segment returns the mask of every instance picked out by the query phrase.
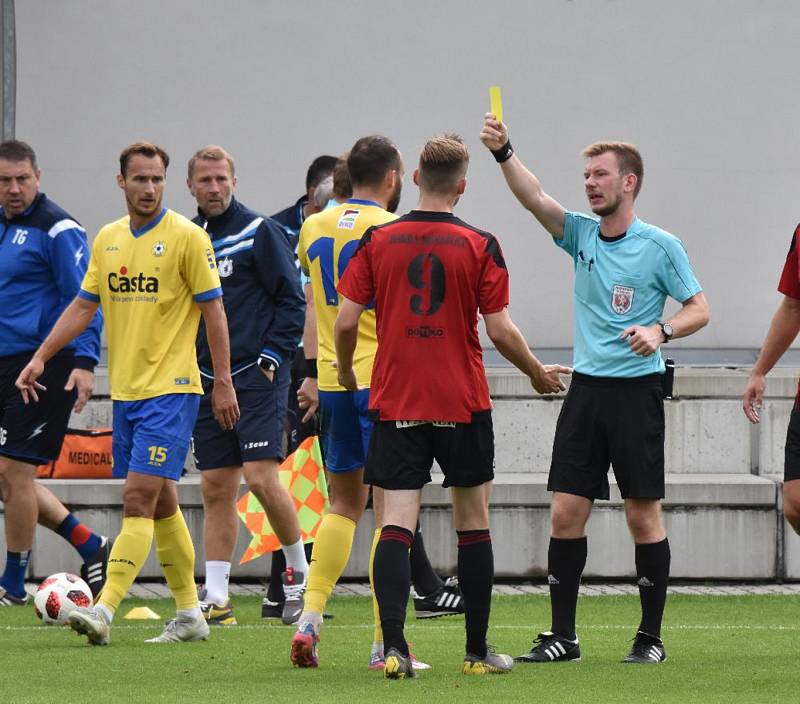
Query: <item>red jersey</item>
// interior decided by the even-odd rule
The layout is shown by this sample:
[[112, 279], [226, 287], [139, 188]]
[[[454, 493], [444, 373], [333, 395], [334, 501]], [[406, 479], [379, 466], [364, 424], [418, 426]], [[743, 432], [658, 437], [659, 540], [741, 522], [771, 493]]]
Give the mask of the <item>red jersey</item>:
[[412, 211], [397, 220], [371, 228], [365, 232], [338, 285], [338, 291], [350, 300], [365, 305], [375, 303], [378, 345], [373, 371], [369, 407], [382, 420], [403, 420], [472, 422], [472, 413], [489, 410], [491, 405], [477, 327], [478, 313], [489, 314], [501, 311], [509, 302], [508, 273], [499, 243], [493, 235], [470, 226], [449, 213]]
[[[797, 240], [800, 235], [800, 224], [795, 229], [779, 283], [778, 287], [778, 291], [786, 296], [795, 299], [800, 299], [800, 249], [798, 246]], [[799, 381], [795, 402], [796, 407], [800, 407], [800, 383]]]
[[800, 299], [800, 251], [797, 245], [797, 240], [800, 235], [800, 225], [798, 225], [793, 235], [789, 251], [784, 266], [778, 287], [779, 292], [791, 298]]

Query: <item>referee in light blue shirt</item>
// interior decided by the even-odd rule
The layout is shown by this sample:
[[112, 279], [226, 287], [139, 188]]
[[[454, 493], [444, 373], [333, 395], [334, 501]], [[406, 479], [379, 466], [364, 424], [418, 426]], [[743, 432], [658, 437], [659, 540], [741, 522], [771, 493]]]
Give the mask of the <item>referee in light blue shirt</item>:
[[[552, 616], [551, 630], [536, 637], [531, 651], [517, 658], [517, 662], [538, 663], [580, 659], [580, 646], [574, 629], [579, 582], [587, 558], [586, 525], [595, 499], [609, 499], [608, 470], [612, 466], [625, 506], [626, 518], [634, 543], [642, 616], [632, 649], [622, 662], [654, 665], [667, 659], [660, 633], [670, 564], [670, 552], [659, 504], [664, 495], [664, 455], [663, 362], [659, 348], [673, 338], [688, 336], [707, 324], [709, 315], [707, 303], [680, 239], [635, 217], [634, 203], [643, 182], [643, 163], [637, 148], [624, 142], [596, 142], [585, 149], [584, 186], [593, 216], [570, 212], [542, 190], [539, 180], [519, 160], [510, 144], [506, 126], [487, 113], [480, 139], [499, 163], [511, 191], [553, 237], [554, 242], [572, 258], [575, 268], [574, 376], [556, 427], [548, 488], [552, 493], [548, 571]], [[683, 305], [668, 321], [662, 316], [667, 295]]]

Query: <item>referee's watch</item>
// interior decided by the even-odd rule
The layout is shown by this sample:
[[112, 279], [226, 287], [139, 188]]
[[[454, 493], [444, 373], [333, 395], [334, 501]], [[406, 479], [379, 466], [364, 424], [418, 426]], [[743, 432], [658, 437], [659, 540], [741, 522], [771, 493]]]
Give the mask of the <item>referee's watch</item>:
[[670, 323], [666, 322], [659, 322], [663, 338], [663, 343], [668, 343], [672, 338], [674, 334], [674, 330]]

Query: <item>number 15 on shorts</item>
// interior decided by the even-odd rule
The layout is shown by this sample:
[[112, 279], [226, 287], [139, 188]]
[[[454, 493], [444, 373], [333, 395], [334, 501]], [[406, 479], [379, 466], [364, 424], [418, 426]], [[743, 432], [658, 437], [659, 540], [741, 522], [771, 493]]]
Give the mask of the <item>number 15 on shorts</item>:
[[148, 446], [149, 456], [149, 464], [160, 467], [167, 460], [167, 449], [159, 446]]

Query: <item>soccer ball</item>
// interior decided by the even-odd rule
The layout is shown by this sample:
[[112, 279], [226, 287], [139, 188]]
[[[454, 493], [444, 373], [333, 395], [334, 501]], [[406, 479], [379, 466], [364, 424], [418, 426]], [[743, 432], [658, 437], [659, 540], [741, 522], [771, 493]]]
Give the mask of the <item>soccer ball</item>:
[[88, 608], [93, 604], [93, 596], [86, 582], [76, 575], [68, 573], [57, 573], [45, 579], [38, 588], [34, 598], [35, 614], [46, 624], [65, 624], [73, 610], [78, 607]]

